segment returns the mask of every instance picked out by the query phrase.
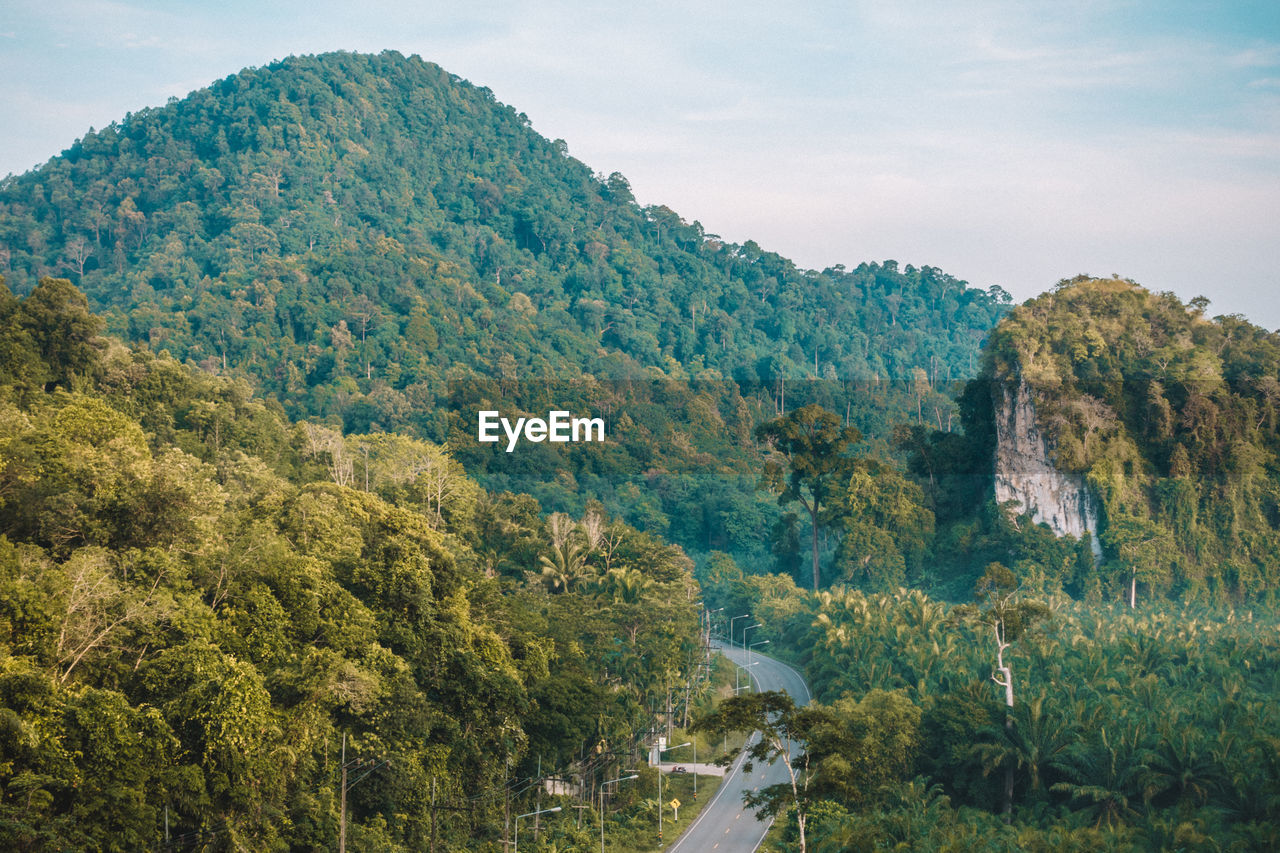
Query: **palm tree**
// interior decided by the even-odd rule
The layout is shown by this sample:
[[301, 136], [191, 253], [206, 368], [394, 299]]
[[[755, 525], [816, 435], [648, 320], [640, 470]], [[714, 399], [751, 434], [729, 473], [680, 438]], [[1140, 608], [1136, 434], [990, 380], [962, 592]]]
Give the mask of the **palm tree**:
[[1137, 816], [1133, 803], [1141, 796], [1144, 779], [1149, 770], [1137, 745], [1138, 739], [1135, 732], [1124, 732], [1110, 736], [1104, 726], [1096, 743], [1076, 745], [1059, 766], [1074, 781], [1055, 783], [1050, 790], [1070, 795], [1071, 800], [1085, 803], [1089, 809], [1096, 810], [1095, 828], [1113, 828]]
[[587, 551], [577, 527], [568, 516], [561, 513], [555, 513], [547, 520], [552, 539], [550, 555], [541, 555], [542, 576], [552, 591], [571, 591], [582, 582], [586, 563]]
[[1069, 750], [1079, 741], [1079, 730], [1060, 716], [1045, 713], [1046, 695], [1040, 694], [1018, 706], [1011, 712], [1012, 726], [993, 726], [985, 728], [985, 734], [993, 739], [989, 742], [974, 745], [974, 751], [983, 761], [985, 774], [999, 768], [1012, 768], [1025, 774], [1028, 782], [1028, 793], [1032, 795], [1044, 795], [1044, 775], [1065, 761]]
[[[1150, 754], [1148, 763], [1149, 769], [1145, 779], [1144, 796], [1149, 801], [1157, 799], [1166, 792], [1175, 792], [1177, 801], [1197, 806], [1203, 805], [1207, 802], [1214, 780], [1220, 773], [1204, 744], [1204, 737], [1195, 729], [1174, 723], [1162, 727], [1160, 742]], [[1176, 731], [1169, 731], [1176, 726]]]

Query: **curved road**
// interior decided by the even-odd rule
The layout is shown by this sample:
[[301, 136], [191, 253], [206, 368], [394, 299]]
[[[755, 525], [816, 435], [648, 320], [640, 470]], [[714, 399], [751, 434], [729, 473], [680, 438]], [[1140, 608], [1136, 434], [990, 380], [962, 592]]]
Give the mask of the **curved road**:
[[[788, 780], [787, 771], [781, 762], [765, 765], [756, 764], [750, 775], [742, 771], [745, 755], [739, 755], [725, 777], [715, 795], [698, 817], [668, 849], [669, 853], [752, 853], [759, 847], [772, 822], [758, 820], [753, 812], [743, 805], [743, 792]], [[752, 652], [749, 672], [757, 691], [782, 690], [790, 694], [799, 706], [810, 701], [809, 691], [802, 677], [792, 668], [772, 658]], [[746, 664], [746, 654], [740, 649], [722, 647], [718, 650], [740, 666]]]

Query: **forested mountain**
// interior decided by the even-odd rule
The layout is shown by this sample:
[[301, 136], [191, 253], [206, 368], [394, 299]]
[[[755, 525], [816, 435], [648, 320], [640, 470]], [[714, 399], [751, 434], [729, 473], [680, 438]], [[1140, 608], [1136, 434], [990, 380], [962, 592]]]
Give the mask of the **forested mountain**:
[[590, 509], [579, 519], [543, 514], [530, 497], [484, 492], [438, 446], [385, 432], [353, 436], [288, 422], [278, 405], [255, 396], [244, 381], [216, 377], [98, 335], [102, 323], [68, 281], [48, 278], [21, 301], [0, 284], [0, 848], [7, 850], [325, 850], [336, 846], [342, 752], [361, 781], [347, 802], [351, 850], [500, 849], [510, 801], [532, 790], [535, 777], [573, 769], [588, 785], [632, 751], [674, 685], [685, 685], [700, 659], [695, 584], [682, 551]]
[[[1205, 301], [1149, 291], [1128, 280], [1081, 277], [1014, 309], [997, 324], [984, 351], [982, 371], [957, 398], [964, 430], [948, 432], [903, 424], [895, 438], [909, 455], [910, 489], [847, 466], [830, 490], [826, 523], [843, 534], [831, 588], [809, 592], [787, 577], [746, 575], [726, 556], [709, 562], [707, 598], [729, 613], [748, 613], [763, 626], [750, 636], [804, 668], [817, 701], [791, 719], [810, 774], [803, 793], [774, 792], [786, 807], [788, 841], [806, 831], [811, 851], [914, 849], [1018, 851], [1272, 850], [1280, 846], [1280, 715], [1280, 646], [1274, 609], [1280, 584], [1279, 337], [1235, 316], [1207, 318]], [[1010, 401], [1023, 391], [1032, 408], [1036, 441], [1058, 473], [1078, 479], [1096, 504], [1100, 560], [1084, 540], [1056, 536], [1026, 505], [996, 503], [992, 474], [1009, 432]], [[895, 588], [894, 557], [914, 589]]]
[[663, 207], [638, 208], [622, 175], [601, 179], [491, 94], [418, 59], [386, 54], [298, 57], [235, 75], [161, 108], [146, 110], [86, 137], [33, 173], [6, 180], [0, 193], [1, 238], [11, 290], [26, 293], [42, 274], [65, 270], [120, 331], [189, 359], [243, 367], [308, 413], [322, 412], [334, 392], [434, 394], [451, 369], [502, 377], [504, 354], [522, 374], [560, 373], [568, 364], [607, 378], [660, 373], [664, 376], [906, 378], [919, 366], [936, 382], [968, 375], [981, 338], [999, 315], [1008, 297], [975, 290], [933, 268], [899, 270], [894, 262], [809, 273], [752, 243], [729, 245]]
[[[0, 182], [0, 268], [14, 293], [27, 294], [44, 274], [68, 276], [106, 316], [109, 330], [212, 372], [246, 376], [294, 417], [322, 418], [350, 433], [397, 429], [452, 445], [485, 483], [538, 492], [550, 508], [578, 511], [582, 493], [595, 494], [619, 515], [691, 546], [723, 548], [759, 557], [770, 548], [742, 531], [768, 531], [778, 519], [770, 504], [753, 500], [755, 447], [749, 447], [752, 423], [807, 402], [820, 402], [848, 417], [883, 452], [893, 423], [906, 417], [943, 427], [950, 419], [947, 383], [973, 375], [980, 341], [1009, 304], [1007, 293], [977, 290], [929, 266], [900, 268], [894, 261], [808, 272], [755, 244], [731, 245], [665, 207], [639, 207], [622, 175], [600, 176], [534, 131], [525, 116], [432, 64], [390, 53], [296, 57], [240, 74], [86, 136], [38, 170]], [[531, 381], [573, 379], [576, 397], [599, 412], [632, 405], [609, 461], [573, 454], [511, 462], [466, 449], [476, 425], [449, 419], [460, 399], [497, 398], [506, 410], [535, 411]], [[673, 428], [663, 417], [671, 387], [618, 389], [618, 379], [681, 383], [678, 406], [702, 409], [705, 428]], [[477, 376], [492, 380], [489, 393], [470, 390]], [[717, 507], [690, 523], [692, 506]]]

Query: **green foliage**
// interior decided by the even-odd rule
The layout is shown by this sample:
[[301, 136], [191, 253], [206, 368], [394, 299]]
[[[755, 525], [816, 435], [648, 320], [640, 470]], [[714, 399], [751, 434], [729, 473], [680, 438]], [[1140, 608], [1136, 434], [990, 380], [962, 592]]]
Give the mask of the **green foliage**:
[[893, 589], [912, 581], [919, 582], [925, 579], [927, 560], [932, 551], [934, 535], [934, 515], [927, 507], [923, 491], [893, 468], [870, 460], [859, 460], [831, 496], [826, 513], [840, 523], [842, 535], [837, 554], [838, 580], [845, 583], [858, 583], [877, 589]]
[[913, 776], [919, 756], [921, 710], [902, 691], [891, 692], [873, 689], [857, 700], [848, 695], [834, 701], [808, 735], [813, 775], [812, 788], [816, 796], [832, 798], [852, 807], [861, 807], [880, 798], [883, 789]]
[[[973, 619], [973, 607], [943, 604], [913, 590], [882, 594], [837, 588], [816, 594], [795, 590], [783, 600], [763, 591], [734, 601], [764, 624], [772, 649], [801, 664], [827, 721], [806, 735], [811, 771], [809, 818], [810, 848], [817, 850], [874, 849], [900, 843], [916, 849], [1039, 850], [1140, 850], [1216, 844], [1225, 849], [1264, 849], [1274, 832], [1280, 785], [1275, 759], [1280, 638], [1274, 614], [1153, 604], [1144, 610], [1076, 603], [1061, 595], [1048, 599], [1052, 614], [1027, 632], [1026, 600], [1013, 573], [996, 567], [983, 585], [988, 619]], [[1004, 662], [1017, 676], [1017, 703], [1008, 710], [1002, 690], [993, 684], [992, 620], [1000, 612], [1006, 620]], [[1013, 806], [1006, 824], [1001, 815], [1006, 771], [1013, 776]], [[728, 577], [729, 587], [769, 589]]]
[[[95, 337], [96, 323], [47, 323], [39, 347], [29, 329], [12, 322], [0, 328], [0, 352], [17, 355], [0, 372], [0, 717], [0, 844], [7, 849], [147, 849], [162, 844], [165, 816], [177, 843], [229, 849], [322, 849], [335, 847], [339, 745], [346, 734], [350, 756], [388, 760], [394, 768], [364, 778], [348, 797], [349, 842], [379, 849], [423, 849], [432, 831], [444, 849], [496, 849], [502, 834], [504, 797], [529, 800], [536, 767], [591, 779], [616, 767], [672, 686], [687, 683], [697, 661], [696, 585], [684, 552], [590, 507], [579, 521], [543, 513], [531, 497], [484, 492], [443, 448], [426, 441], [377, 432], [352, 435], [314, 424], [293, 425], [239, 382], [202, 375], [161, 356]], [[551, 594], [536, 569], [571, 538], [575, 580]], [[8, 318], [20, 315], [35, 295], [3, 303]], [[449, 808], [447, 823], [433, 807], [433, 790]], [[70, 309], [84, 301], [51, 285]], [[599, 748], [611, 763], [583, 760]]]
[[841, 427], [838, 417], [815, 404], [809, 404], [757, 428], [757, 436], [780, 456], [782, 460], [772, 460], [766, 465], [765, 482], [779, 493], [779, 503], [800, 502], [809, 513], [812, 531], [812, 579], [814, 591], [819, 588], [821, 579], [819, 559], [819, 520], [824, 504], [834, 489], [841, 486], [852, 464], [846, 454], [849, 447], [862, 439], [856, 427]]

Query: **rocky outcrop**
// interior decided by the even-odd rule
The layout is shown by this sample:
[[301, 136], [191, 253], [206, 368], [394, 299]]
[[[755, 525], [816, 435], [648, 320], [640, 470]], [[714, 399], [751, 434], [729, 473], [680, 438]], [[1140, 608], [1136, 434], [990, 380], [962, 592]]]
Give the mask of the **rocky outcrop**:
[[1022, 512], [1031, 512], [1034, 522], [1047, 524], [1058, 536], [1082, 537], [1086, 532], [1090, 534], [1095, 562], [1100, 561], [1101, 553], [1097, 532], [1097, 504], [1080, 476], [1061, 472], [1052, 463], [1047, 439], [1037, 424], [1034, 405], [1028, 386], [1020, 378], [1016, 386], [1006, 383], [1001, 386], [1001, 399], [996, 401], [996, 426], [995, 493], [997, 502], [1016, 501]]

